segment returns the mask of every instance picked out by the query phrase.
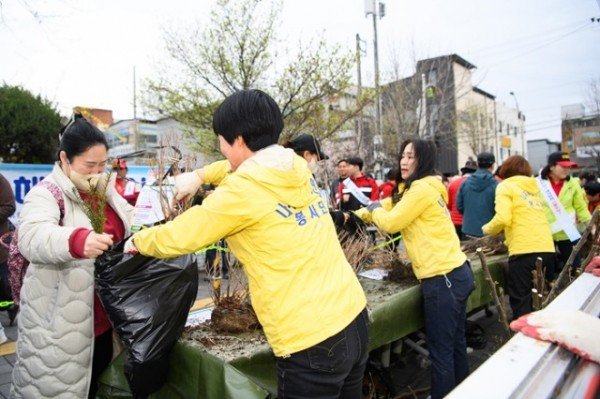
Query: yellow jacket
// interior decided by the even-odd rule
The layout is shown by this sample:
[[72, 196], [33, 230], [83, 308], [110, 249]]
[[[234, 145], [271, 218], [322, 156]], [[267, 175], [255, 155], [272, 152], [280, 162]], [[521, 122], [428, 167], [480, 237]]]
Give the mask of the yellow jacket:
[[513, 176], [501, 182], [496, 189], [495, 200], [495, 215], [491, 221], [481, 228], [485, 234], [495, 235], [504, 230], [510, 255], [524, 254], [540, 252], [555, 252], [550, 226], [545, 214], [545, 202], [541, 197], [540, 191], [534, 178], [525, 176]]
[[221, 183], [201, 206], [195, 206], [166, 224], [140, 231], [134, 237], [134, 244], [142, 254], [155, 257], [171, 257], [194, 252], [225, 237], [229, 247], [241, 263], [248, 278], [252, 304], [269, 342], [276, 356], [285, 356], [310, 347], [336, 334], [348, 325], [366, 305], [366, 299], [360, 283], [345, 257], [338, 240], [327, 206], [321, 200], [315, 183], [304, 159], [294, 154], [292, 150], [276, 145], [259, 151], [240, 165], [235, 172], [227, 174], [227, 165], [222, 162], [210, 165], [202, 173], [206, 182]]
[[422, 279], [445, 274], [462, 265], [467, 258], [461, 250], [459, 240], [446, 205], [448, 197], [446, 189], [439, 178], [434, 176], [429, 176], [413, 182], [409, 190], [405, 191], [400, 201], [392, 207], [391, 197], [382, 201], [382, 208], [377, 208], [370, 214], [363, 208], [355, 213], [366, 222], [372, 221], [381, 229], [389, 233], [401, 232], [415, 274], [418, 279]]
[[[579, 225], [577, 227], [582, 231], [587, 223], [591, 220], [591, 215], [588, 209], [587, 201], [584, 190], [580, 185], [578, 179], [574, 178], [565, 181], [558, 196], [557, 196], [564, 209], [567, 214], [576, 216]], [[551, 226], [556, 221], [556, 217], [547, 202], [544, 199], [545, 211], [546, 216]], [[553, 240], [556, 241], [569, 240], [568, 236], [562, 229], [553, 234]]]

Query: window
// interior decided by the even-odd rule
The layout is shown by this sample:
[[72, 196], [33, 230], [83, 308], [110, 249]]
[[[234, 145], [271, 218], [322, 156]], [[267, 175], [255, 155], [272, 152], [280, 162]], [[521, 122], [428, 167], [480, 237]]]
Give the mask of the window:
[[586, 132], [581, 134], [581, 138], [584, 139], [600, 139], [600, 132]]
[[427, 79], [427, 85], [436, 86], [437, 86], [437, 69], [435, 68], [431, 68], [428, 74]]

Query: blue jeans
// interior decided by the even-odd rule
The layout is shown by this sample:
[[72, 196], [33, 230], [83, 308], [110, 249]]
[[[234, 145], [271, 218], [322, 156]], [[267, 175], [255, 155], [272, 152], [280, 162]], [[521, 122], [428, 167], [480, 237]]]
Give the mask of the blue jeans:
[[368, 356], [368, 315], [365, 308], [349, 325], [338, 333], [318, 344], [284, 358], [277, 358], [278, 386], [278, 399], [305, 398], [316, 399], [335, 398], [362, 399], [362, 382]]
[[431, 278], [423, 279], [421, 284], [424, 302], [424, 311], [427, 346], [429, 351], [432, 364], [431, 383], [431, 399], [443, 398], [470, 373], [467, 360], [465, 331], [467, 299], [474, 288], [474, 278], [469, 264], [466, 262], [445, 275], [436, 276]]

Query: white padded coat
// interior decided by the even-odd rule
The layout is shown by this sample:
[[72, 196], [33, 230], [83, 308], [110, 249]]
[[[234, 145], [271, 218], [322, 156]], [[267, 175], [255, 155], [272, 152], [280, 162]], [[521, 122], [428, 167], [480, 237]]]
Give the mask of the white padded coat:
[[[46, 188], [35, 187], [26, 195], [19, 219], [19, 250], [30, 262], [23, 283], [18, 324], [17, 357], [12, 376], [11, 398], [85, 398], [88, 394], [91, 375], [94, 336], [93, 325], [94, 259], [74, 259], [69, 250], [69, 236], [78, 227], [92, 228], [90, 222], [83, 210], [80, 199], [71, 181], [56, 163], [52, 172], [46, 179], [60, 187], [64, 197], [65, 207], [63, 226], [59, 225], [59, 207], [53, 196]], [[125, 201], [114, 189], [114, 177], [107, 188], [108, 202], [120, 217], [125, 226], [125, 238], [129, 235], [134, 208]]]

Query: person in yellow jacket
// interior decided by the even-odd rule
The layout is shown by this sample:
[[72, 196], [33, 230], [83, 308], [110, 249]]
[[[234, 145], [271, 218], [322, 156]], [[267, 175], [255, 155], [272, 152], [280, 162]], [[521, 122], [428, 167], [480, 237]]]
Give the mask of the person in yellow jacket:
[[495, 235], [504, 231], [509, 252], [507, 288], [514, 319], [532, 311], [532, 272], [535, 268], [536, 258], [541, 257], [548, 279], [553, 274], [556, 257], [550, 226], [546, 218], [544, 209], [545, 205], [535, 179], [531, 176], [532, 172], [531, 167], [526, 159], [521, 156], [515, 155], [505, 159], [498, 174], [504, 179], [497, 187], [495, 197], [495, 215], [492, 220], [482, 227], [484, 234]]
[[[582, 230], [584, 225], [590, 221], [591, 217], [586, 200], [584, 191], [577, 180], [570, 176], [570, 169], [578, 167], [576, 163], [571, 161], [567, 153], [556, 152], [549, 155], [547, 164], [542, 170], [538, 179], [538, 184], [541, 188], [546, 207], [546, 216], [551, 226], [554, 241], [559, 261], [556, 269], [561, 269], [567, 261], [580, 236], [578, 230]], [[581, 260], [577, 255], [573, 264], [574, 269], [580, 267]]]
[[364, 292], [339, 243], [327, 206], [320, 197], [314, 180], [305, 160], [277, 144], [283, 125], [281, 110], [271, 97], [259, 90], [243, 90], [230, 95], [219, 105], [213, 117], [213, 129], [218, 138], [221, 152], [227, 159], [194, 172], [180, 175], [176, 182], [178, 200], [195, 193], [202, 183], [218, 183], [217, 189], [199, 206], [194, 206], [168, 223], [139, 231], [126, 244], [126, 251], [136, 251], [147, 256], [166, 258], [194, 252], [224, 237], [230, 249], [240, 261], [248, 277], [251, 302], [277, 360], [278, 378], [278, 397], [310, 398], [361, 397], [363, 376], [368, 356], [368, 319]]
[[399, 191], [390, 198], [374, 203], [355, 212], [365, 221], [371, 221], [387, 233], [401, 233], [416, 277], [420, 280], [423, 295], [426, 339], [432, 362], [431, 387], [431, 397], [435, 399], [444, 397], [469, 374], [467, 359], [465, 331], [467, 300], [474, 287], [474, 277], [465, 255], [461, 250], [459, 241], [447, 207], [447, 190], [435, 170], [437, 149], [432, 141], [413, 139], [404, 142], [401, 147], [401, 156], [399, 162]]

